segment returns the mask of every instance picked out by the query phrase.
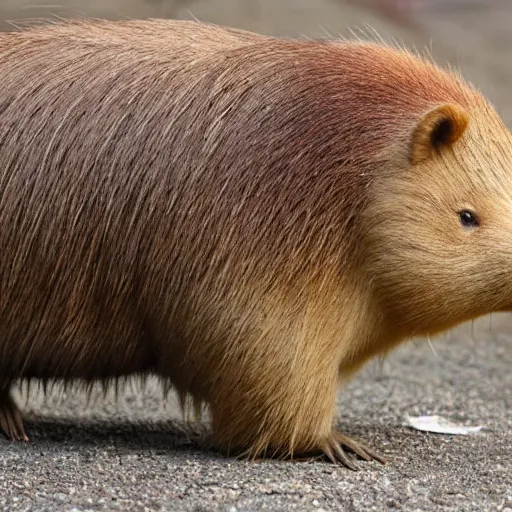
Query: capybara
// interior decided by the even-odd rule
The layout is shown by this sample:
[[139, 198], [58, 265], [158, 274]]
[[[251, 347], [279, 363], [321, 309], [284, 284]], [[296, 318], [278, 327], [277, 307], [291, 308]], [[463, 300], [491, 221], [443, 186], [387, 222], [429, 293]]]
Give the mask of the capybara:
[[487, 313], [512, 309], [512, 137], [499, 116], [474, 85], [428, 59], [381, 43], [340, 40], [317, 41], [271, 37], [189, 21], [123, 21], [81, 20], [0, 34], [0, 415], [2, 428], [12, 439], [26, 439], [21, 416], [9, 392], [13, 384], [27, 380], [88, 383], [154, 374], [211, 412], [212, 439], [220, 451], [252, 457], [273, 456], [287, 459], [320, 454], [355, 469], [354, 453], [361, 458], [383, 460], [379, 454], [338, 432], [333, 424], [337, 387], [373, 356], [382, 355], [411, 336], [434, 334]]

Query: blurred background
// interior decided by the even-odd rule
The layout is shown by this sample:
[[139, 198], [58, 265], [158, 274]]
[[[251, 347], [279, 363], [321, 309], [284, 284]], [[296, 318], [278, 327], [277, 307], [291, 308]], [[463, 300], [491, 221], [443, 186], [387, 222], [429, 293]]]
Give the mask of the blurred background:
[[318, 37], [349, 35], [351, 30], [373, 30], [386, 39], [392, 38], [421, 50], [428, 48], [440, 64], [448, 62], [460, 69], [487, 94], [509, 125], [512, 121], [512, 101], [508, 100], [512, 69], [512, 2], [508, 0], [61, 0], [57, 3], [50, 0], [0, 0], [0, 30], [12, 30], [21, 25], [42, 19], [55, 20], [62, 17], [98, 17], [111, 19], [159, 17], [164, 18], [197, 19], [275, 35]]

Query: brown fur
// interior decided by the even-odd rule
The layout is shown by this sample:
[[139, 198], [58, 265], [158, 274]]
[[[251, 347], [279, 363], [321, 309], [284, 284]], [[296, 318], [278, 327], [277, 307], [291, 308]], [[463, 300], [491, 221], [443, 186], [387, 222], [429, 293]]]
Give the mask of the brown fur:
[[[364, 42], [285, 40], [189, 22], [168, 21], [90, 22], [71, 23], [0, 35], [0, 314], [0, 370], [4, 400], [0, 416], [16, 422], [7, 391], [19, 378], [89, 382], [154, 373], [170, 381], [180, 394], [210, 405], [214, 440], [220, 447], [257, 455], [323, 452], [353, 468], [340, 445], [364, 458], [379, 457], [332, 429], [337, 384], [371, 357], [416, 334], [433, 333], [479, 315], [510, 307], [511, 216], [510, 136], [492, 108], [477, 91], [460, 78], [406, 52]], [[482, 213], [482, 227], [471, 232], [462, 228], [456, 211], [469, 205]]]

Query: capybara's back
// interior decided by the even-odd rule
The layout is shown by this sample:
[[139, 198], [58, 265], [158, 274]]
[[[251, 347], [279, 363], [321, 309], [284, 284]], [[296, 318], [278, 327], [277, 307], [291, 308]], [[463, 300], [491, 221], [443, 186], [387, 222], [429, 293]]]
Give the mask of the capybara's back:
[[284, 40], [190, 22], [137, 21], [119, 22], [68, 22], [0, 36], [0, 425], [11, 438], [26, 438], [20, 415], [8, 392], [18, 379], [106, 381], [129, 375], [154, 373], [171, 382], [178, 392], [210, 405], [214, 440], [222, 447], [257, 455], [323, 452], [350, 467], [355, 467], [342, 448], [366, 459], [381, 457], [333, 429], [333, 408], [338, 382], [375, 354], [382, 353], [411, 335], [436, 332], [489, 311], [510, 309], [510, 247], [502, 241], [511, 230], [510, 135], [482, 95], [458, 78], [409, 53], [369, 43]]
[[[0, 376], [5, 385], [17, 377], [97, 379], [161, 369], [161, 356], [173, 350], [167, 343], [163, 354], [161, 336], [174, 338], [178, 333], [169, 332], [167, 321], [193, 262], [190, 243], [198, 243], [200, 224], [191, 229], [193, 202], [199, 199], [192, 187], [203, 186], [192, 177], [201, 128], [206, 122], [206, 99], [199, 96], [216, 78], [211, 64], [216, 52], [237, 47], [252, 39], [242, 32], [208, 29], [203, 35], [199, 24], [154, 22], [148, 23], [68, 23], [63, 26], [0, 36], [1, 95], [0, 100], [0, 223], [1, 268], [0, 329]], [[175, 273], [182, 265], [186, 266], [180, 276]]]

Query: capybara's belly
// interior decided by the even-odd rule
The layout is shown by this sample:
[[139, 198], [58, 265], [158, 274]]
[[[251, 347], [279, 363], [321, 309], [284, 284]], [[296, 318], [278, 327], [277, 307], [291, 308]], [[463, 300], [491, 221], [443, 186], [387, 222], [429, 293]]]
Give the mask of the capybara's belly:
[[[87, 243], [62, 243], [72, 237], [72, 231], [63, 219], [54, 219], [53, 226], [42, 224], [35, 235], [31, 231], [31, 236], [11, 230], [11, 242], [0, 261], [0, 378], [6, 383], [17, 378], [78, 379], [105, 379], [133, 373], [150, 371], [155, 365], [155, 355], [151, 337], [147, 328], [143, 311], [138, 302], [135, 278], [129, 270], [121, 271], [122, 253], [115, 256], [99, 249], [87, 249]], [[55, 233], [55, 248], [46, 247], [42, 241], [47, 233]], [[4, 226], [0, 231], [6, 239], [8, 229]], [[60, 222], [61, 228], [59, 235], [55, 228]], [[25, 218], [33, 214], [28, 208]]]
[[136, 313], [127, 309], [125, 318], [117, 316], [112, 324], [108, 325], [99, 310], [96, 316], [84, 314], [76, 317], [75, 322], [60, 323], [61, 319], [57, 312], [53, 318], [51, 311], [46, 314], [44, 308], [38, 312], [31, 308], [24, 309], [18, 308], [20, 322], [10, 322], [0, 319], [0, 380], [6, 383], [21, 378], [56, 379], [105, 380], [140, 373], [148, 373], [155, 369], [155, 355], [151, 341], [141, 328], [134, 322], [128, 320], [130, 314], [136, 317]]

